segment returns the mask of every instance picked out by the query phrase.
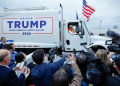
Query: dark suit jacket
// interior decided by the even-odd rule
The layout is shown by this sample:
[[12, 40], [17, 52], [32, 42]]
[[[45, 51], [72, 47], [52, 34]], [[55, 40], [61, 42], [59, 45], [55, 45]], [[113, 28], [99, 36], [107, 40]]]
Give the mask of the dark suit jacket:
[[11, 69], [4, 66], [1, 66], [0, 64], [0, 86], [23, 86], [24, 85], [24, 81], [25, 77], [24, 74], [21, 74], [19, 78], [17, 76], [14, 70]]
[[116, 76], [119, 77], [118, 79], [113, 76], [109, 76], [105, 78], [103, 78], [100, 84], [100, 85], [97, 86], [120, 86], [120, 74]]
[[2, 49], [3, 45], [4, 46], [2, 42], [0, 45], [0, 49]]

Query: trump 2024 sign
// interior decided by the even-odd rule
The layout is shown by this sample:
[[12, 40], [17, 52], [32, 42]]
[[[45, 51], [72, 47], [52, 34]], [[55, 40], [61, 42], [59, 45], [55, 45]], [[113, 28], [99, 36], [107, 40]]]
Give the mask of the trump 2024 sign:
[[53, 17], [31, 17], [27, 18], [2, 18], [1, 24], [2, 34], [13, 34], [24, 35], [28, 35], [43, 34], [53, 34]]

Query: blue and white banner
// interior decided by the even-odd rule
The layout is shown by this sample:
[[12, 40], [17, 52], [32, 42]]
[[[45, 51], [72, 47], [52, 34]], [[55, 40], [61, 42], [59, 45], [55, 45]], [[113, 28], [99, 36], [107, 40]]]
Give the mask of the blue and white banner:
[[53, 17], [32, 17], [30, 18], [2, 18], [1, 27], [2, 25], [2, 34], [11, 34], [24, 35], [28, 35], [43, 34], [53, 34]]

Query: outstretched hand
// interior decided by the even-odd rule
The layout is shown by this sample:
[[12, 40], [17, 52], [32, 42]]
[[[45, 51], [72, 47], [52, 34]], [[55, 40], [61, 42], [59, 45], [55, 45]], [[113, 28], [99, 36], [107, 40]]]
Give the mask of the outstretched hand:
[[21, 67], [21, 73], [24, 73], [26, 69], [25, 65], [22, 69]]
[[74, 58], [73, 54], [69, 54], [71, 55], [69, 57], [71, 58], [69, 58], [71, 62], [74, 62]]
[[19, 68], [19, 67], [20, 66], [17, 66], [12, 69], [15, 71], [21, 70]]

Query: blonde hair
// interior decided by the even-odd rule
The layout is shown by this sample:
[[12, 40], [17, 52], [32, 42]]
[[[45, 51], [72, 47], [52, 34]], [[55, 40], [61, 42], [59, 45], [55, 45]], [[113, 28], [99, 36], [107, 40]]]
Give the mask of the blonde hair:
[[107, 54], [105, 50], [101, 49], [102, 50], [98, 50], [96, 53], [96, 58], [98, 58], [102, 59], [102, 60], [107, 67], [108, 65], [108, 61]]

